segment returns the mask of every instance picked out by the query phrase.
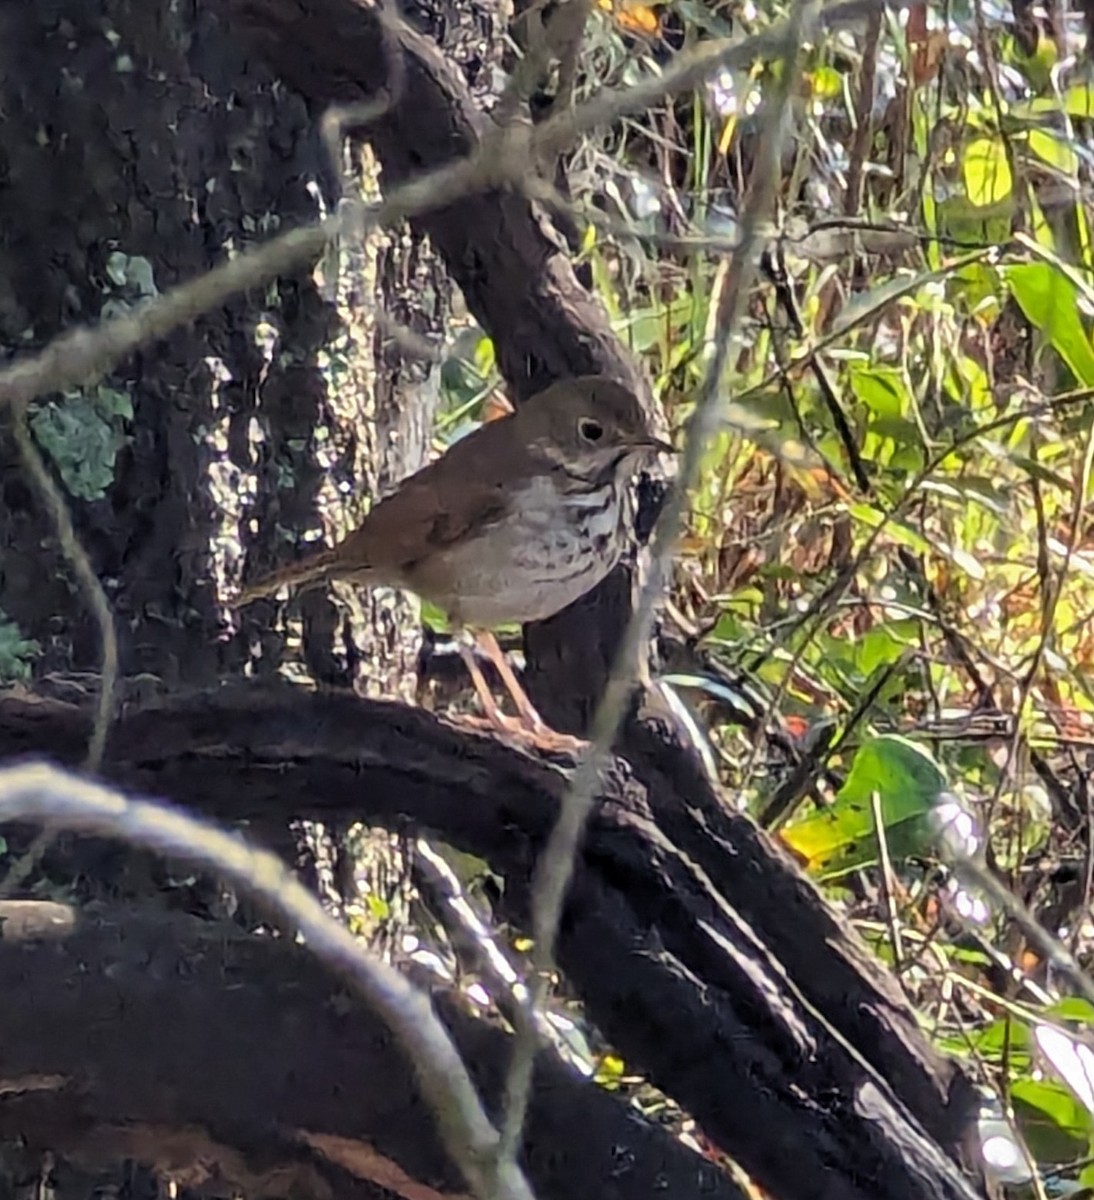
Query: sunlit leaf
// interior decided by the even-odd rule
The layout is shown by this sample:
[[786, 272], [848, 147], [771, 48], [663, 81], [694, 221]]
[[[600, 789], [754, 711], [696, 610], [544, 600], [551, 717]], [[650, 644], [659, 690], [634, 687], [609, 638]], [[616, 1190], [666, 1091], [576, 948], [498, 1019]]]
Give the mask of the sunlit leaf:
[[1004, 275], [1018, 304], [1029, 321], [1042, 333], [1068, 366], [1080, 384], [1089, 387], [1094, 386], [1094, 349], [1078, 313], [1079, 290], [1074, 282], [1046, 261], [1011, 265], [1004, 269]]
[[889, 852], [895, 861], [928, 851], [934, 836], [928, 815], [946, 789], [945, 777], [931, 755], [918, 745], [898, 735], [883, 735], [863, 744], [857, 752], [849, 774], [832, 805], [783, 829], [782, 839], [804, 860], [810, 872], [828, 879], [877, 862], [878, 850], [871, 797], [877, 793]]
[[832, 67], [821, 65], [807, 76], [811, 95], [816, 99], [834, 99], [840, 97], [843, 93], [843, 76]]
[[874, 506], [859, 502], [848, 506], [848, 512], [855, 519], [874, 529], [884, 525], [886, 535], [893, 540], [920, 554], [928, 554], [931, 548], [930, 544], [922, 535], [898, 521], [886, 520], [886, 515]]
[[969, 202], [976, 207], [986, 207], [998, 204], [1010, 196], [1013, 185], [1013, 177], [1004, 142], [1001, 138], [975, 138], [965, 148], [961, 157], [961, 164], [966, 193]]
[[1058, 1001], [1046, 1010], [1046, 1015], [1062, 1020], [1077, 1022], [1094, 1027], [1094, 1004], [1081, 997], [1064, 997]]
[[1068, 142], [1050, 131], [1037, 129], [1029, 131], [1028, 140], [1029, 149], [1044, 162], [1070, 178], [1077, 174], [1079, 162], [1077, 153]]
[[1072, 117], [1084, 119], [1094, 118], [1094, 85], [1087, 83], [1074, 84], [1066, 90], [1063, 97], [1065, 111]]
[[627, 32], [650, 36], [656, 35], [660, 28], [660, 20], [655, 10], [651, 7], [633, 0], [598, 0], [598, 6], [610, 14], [617, 25]]

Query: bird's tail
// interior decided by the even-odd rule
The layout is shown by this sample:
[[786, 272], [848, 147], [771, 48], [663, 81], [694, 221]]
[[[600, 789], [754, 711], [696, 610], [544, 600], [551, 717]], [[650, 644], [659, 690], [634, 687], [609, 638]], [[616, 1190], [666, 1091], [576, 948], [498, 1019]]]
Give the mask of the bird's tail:
[[242, 607], [257, 599], [268, 596], [287, 586], [297, 590], [307, 590], [326, 583], [336, 574], [337, 558], [334, 550], [329, 548], [264, 575], [246, 585], [237, 597], [230, 601], [229, 606], [234, 609]]

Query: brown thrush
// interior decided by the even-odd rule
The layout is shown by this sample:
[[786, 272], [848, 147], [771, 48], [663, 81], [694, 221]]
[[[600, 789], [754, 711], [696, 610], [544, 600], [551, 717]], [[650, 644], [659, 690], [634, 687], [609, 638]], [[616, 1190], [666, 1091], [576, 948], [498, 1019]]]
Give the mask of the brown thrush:
[[471, 630], [499, 672], [521, 715], [519, 728], [499, 710], [471, 653], [460, 647], [490, 723], [507, 732], [520, 732], [542, 745], [573, 747], [574, 741], [548, 731], [513, 674], [490, 629], [502, 623], [539, 621], [562, 610], [601, 582], [615, 566], [627, 545], [624, 498], [628, 481], [645, 459], [673, 448], [653, 435], [639, 401], [624, 387], [606, 378], [582, 377], [556, 383], [505, 417], [489, 422], [454, 444], [444, 455], [404, 481], [370, 511], [359, 528], [335, 545], [247, 584], [233, 608], [287, 586], [310, 587], [338, 579], [365, 586], [379, 585], [407, 588], [445, 611], [455, 626]]

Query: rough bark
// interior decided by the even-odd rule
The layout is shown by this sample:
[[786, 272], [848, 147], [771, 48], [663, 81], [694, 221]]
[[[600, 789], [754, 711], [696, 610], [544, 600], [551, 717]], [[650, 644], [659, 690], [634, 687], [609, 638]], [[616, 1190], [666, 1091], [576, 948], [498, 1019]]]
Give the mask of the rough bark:
[[[37, 5], [5, 5], [0, 16], [0, 76], [4, 81], [4, 120], [0, 124], [0, 345], [9, 354], [40, 346], [63, 328], [98, 319], [106, 301], [133, 302], [133, 292], [117, 289], [106, 268], [113, 253], [147, 261], [159, 290], [204, 272], [229, 250], [266, 237], [269, 228], [315, 219], [316, 206], [306, 184], [323, 173], [320, 141], [300, 99], [280, 88], [259, 64], [251, 64], [202, 4], [117, 0], [49, 0]], [[224, 438], [229, 462], [240, 471], [256, 469], [248, 429], [260, 408], [268, 436], [261, 450], [260, 489], [277, 497], [282, 528], [308, 528], [315, 524], [315, 490], [321, 477], [309, 449], [314, 428], [329, 419], [316, 355], [331, 334], [332, 314], [304, 272], [298, 278], [275, 281], [265, 293], [240, 298], [119, 367], [107, 382], [132, 398], [135, 413], [107, 498], [71, 501], [77, 526], [117, 614], [124, 671], [148, 672], [182, 685], [209, 681], [248, 658], [246, 645], [225, 639], [216, 601], [209, 541], [218, 517], [208, 487], [214, 439]], [[43, 647], [46, 671], [98, 666], [98, 637], [36, 499], [26, 486], [8, 439], [0, 434], [0, 607]], [[266, 363], [253, 334], [263, 314], [278, 327], [278, 352]], [[269, 556], [278, 536], [272, 522], [248, 540], [256, 557]], [[270, 638], [261, 669], [275, 667], [280, 653]]]
[[[307, 1195], [333, 1200], [400, 1195], [413, 1200], [462, 1192], [461, 1176], [447, 1159], [408, 1065], [386, 1029], [302, 948], [283, 939], [245, 937], [237, 927], [120, 908], [78, 913], [59, 904], [0, 904], [0, 993], [6, 997], [0, 1031], [0, 1138], [15, 1135], [39, 1149], [62, 1150], [85, 1163], [129, 1157], [150, 1163], [185, 1186], [279, 1198]], [[661, 1195], [736, 1200], [743, 1196], [717, 1168], [544, 1051], [540, 1056], [524, 1146], [525, 1164], [538, 1197], [602, 1196], [617, 1200], [652, 1200]], [[497, 1111], [509, 1048], [509, 1035], [471, 1015], [457, 996], [437, 994], [434, 1004], [460, 1049], [489, 1108]]]
[[[705, 1132], [772, 1193], [787, 1197], [871, 1196], [882, 1183], [888, 1197], [973, 1196], [955, 1164], [971, 1134], [976, 1102], [962, 1074], [928, 1047], [895, 985], [810, 885], [747, 819], [726, 811], [677, 748], [666, 751], [664, 729], [650, 729], [647, 761], [612, 764], [589, 825], [561, 929], [558, 960], [606, 1038], [698, 1120]], [[135, 712], [120, 723], [111, 741], [109, 774], [121, 784], [170, 798], [273, 839], [292, 817], [360, 819], [392, 828], [426, 829], [484, 860], [505, 879], [501, 915], [519, 925], [527, 921], [529, 880], [567, 784], [567, 770], [455, 728], [423, 712], [380, 702], [243, 689]], [[82, 750], [87, 718], [74, 706], [9, 697], [0, 703], [0, 755], [44, 751], [69, 761]]]

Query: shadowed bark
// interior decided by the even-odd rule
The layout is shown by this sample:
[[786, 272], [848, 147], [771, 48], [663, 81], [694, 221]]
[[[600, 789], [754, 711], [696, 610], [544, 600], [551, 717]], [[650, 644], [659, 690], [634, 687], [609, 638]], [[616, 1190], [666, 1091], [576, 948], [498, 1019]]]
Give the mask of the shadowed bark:
[[[958, 1159], [971, 1132], [976, 1103], [963, 1074], [929, 1048], [895, 985], [797, 870], [747, 819], [727, 812], [662, 728], [650, 726], [644, 761], [612, 763], [589, 825], [561, 928], [558, 960], [608, 1041], [697, 1118], [705, 1132], [770, 1191], [787, 1197], [870, 1196], [881, 1179], [889, 1197], [970, 1196], [974, 1193], [930, 1140]], [[519, 925], [527, 922], [529, 881], [567, 785], [568, 771], [398, 704], [243, 688], [133, 712], [119, 723], [110, 742], [108, 774], [121, 784], [177, 801], [275, 842], [291, 818], [344, 819], [429, 830], [484, 860], [504, 879], [501, 915]], [[79, 708], [59, 702], [10, 696], [0, 701], [0, 755], [45, 752], [67, 762], [81, 752], [88, 722]]]
[[[0, 1138], [14, 1136], [89, 1163], [133, 1157], [159, 1168], [183, 1185], [288, 1199], [303, 1194], [333, 1200], [399, 1195], [415, 1200], [463, 1192], [460, 1174], [447, 1160], [409, 1066], [386, 1029], [301, 947], [283, 939], [247, 937], [237, 927], [120, 908], [78, 913], [59, 904], [0, 903], [0, 992], [4, 997], [4, 1020], [0, 1024]], [[654, 1200], [661, 1195], [741, 1200], [742, 1194], [718, 1168], [546, 1053], [540, 1054], [523, 1158], [537, 1197], [603, 1196], [612, 1200]], [[434, 1000], [491, 1112], [498, 1108], [511, 1039], [468, 1013], [461, 998], [440, 994]]]

